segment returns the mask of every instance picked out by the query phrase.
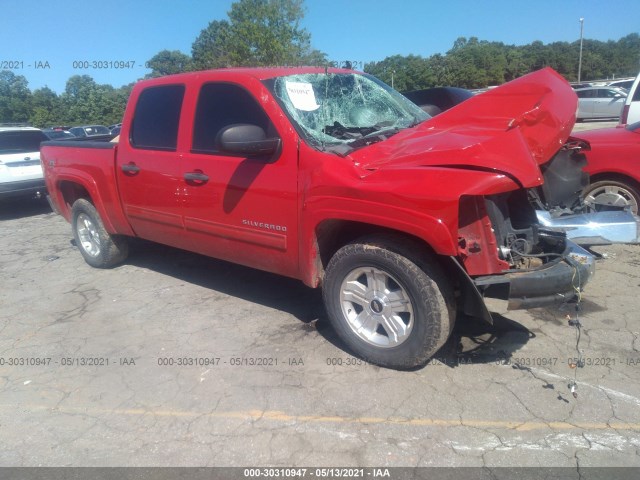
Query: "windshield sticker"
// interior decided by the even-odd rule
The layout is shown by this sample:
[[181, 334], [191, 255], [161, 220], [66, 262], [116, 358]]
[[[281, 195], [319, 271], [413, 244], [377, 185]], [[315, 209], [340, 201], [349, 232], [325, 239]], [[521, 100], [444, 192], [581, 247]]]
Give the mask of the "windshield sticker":
[[313, 111], [319, 108], [319, 106], [316, 101], [315, 95], [311, 84], [309, 83], [286, 81], [286, 87], [287, 93], [294, 107], [299, 110], [306, 111]]

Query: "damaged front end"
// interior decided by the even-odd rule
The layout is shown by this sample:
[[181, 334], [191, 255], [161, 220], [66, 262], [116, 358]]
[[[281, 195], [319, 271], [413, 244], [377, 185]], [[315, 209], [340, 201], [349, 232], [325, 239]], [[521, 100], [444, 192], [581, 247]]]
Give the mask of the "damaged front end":
[[578, 297], [582, 289], [595, 272], [593, 256], [570, 240], [562, 233], [542, 228], [537, 222], [535, 210], [530, 202], [529, 194], [525, 189], [489, 196], [468, 196], [460, 199], [459, 258], [481, 296], [508, 300], [508, 309], [525, 309], [563, 303]]
[[537, 222], [547, 230], [565, 233], [567, 237], [575, 243], [589, 246], [614, 244], [618, 243], [631, 244], [640, 243], [640, 218], [625, 210], [590, 211], [589, 207], [583, 201], [582, 192], [589, 183], [589, 175], [581, 169], [587, 164], [583, 151], [590, 149], [588, 143], [576, 138], [570, 137], [567, 142], [553, 159], [541, 167], [544, 179], [544, 184], [528, 191], [530, 200], [536, 209]]

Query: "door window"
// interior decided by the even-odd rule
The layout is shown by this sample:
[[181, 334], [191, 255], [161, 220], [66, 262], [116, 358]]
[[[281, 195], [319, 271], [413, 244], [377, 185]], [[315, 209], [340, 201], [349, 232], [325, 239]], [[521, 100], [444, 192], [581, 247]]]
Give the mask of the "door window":
[[601, 98], [615, 98], [615, 97], [618, 92], [608, 89], [599, 89], [598, 92], [598, 97]]
[[226, 83], [212, 83], [203, 85], [199, 95], [195, 117], [192, 149], [193, 153], [207, 153], [220, 154], [217, 142], [217, 136], [223, 128], [235, 124], [250, 124], [259, 126], [265, 131], [268, 137], [273, 135], [275, 131], [268, 117], [265, 112], [252, 95], [240, 86]]
[[184, 85], [168, 85], [148, 88], [141, 93], [136, 106], [130, 139], [133, 147], [142, 149], [175, 151], [177, 147], [178, 130], [182, 103], [185, 89]]
[[580, 90], [582, 91], [578, 91], [577, 94], [578, 98], [594, 98], [595, 96], [596, 91], [594, 90]]

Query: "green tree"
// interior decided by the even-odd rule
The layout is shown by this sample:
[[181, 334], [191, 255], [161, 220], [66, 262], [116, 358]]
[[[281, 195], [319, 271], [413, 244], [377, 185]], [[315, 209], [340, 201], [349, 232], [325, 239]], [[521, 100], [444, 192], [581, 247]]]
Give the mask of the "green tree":
[[64, 123], [68, 123], [73, 125], [94, 122], [93, 117], [96, 108], [95, 104], [96, 98], [95, 92], [96, 88], [96, 84], [92, 77], [88, 75], [75, 75], [70, 77], [66, 84], [65, 90], [61, 96], [64, 112]]
[[162, 50], [151, 58], [147, 63], [152, 70], [151, 74], [146, 74], [146, 78], [153, 78], [168, 75], [191, 71], [193, 68], [191, 57], [177, 50]]
[[65, 92], [60, 96], [64, 111], [63, 123], [75, 125], [88, 124], [103, 124], [107, 125], [121, 121], [131, 86], [123, 87], [116, 89], [110, 85], [101, 85], [96, 83], [93, 78], [87, 75], [77, 75], [70, 78], [67, 82]]
[[[539, 69], [550, 66], [570, 81], [577, 81], [579, 42], [555, 42], [546, 45], [539, 40], [523, 46], [507, 45], [500, 42], [490, 42], [473, 37], [458, 37], [445, 55], [437, 54], [425, 59], [414, 55], [393, 55], [382, 60], [365, 64], [365, 71], [375, 75], [391, 85], [392, 75], [394, 86], [401, 91], [447, 85], [469, 88], [480, 88], [493, 85], [498, 85]], [[616, 41], [600, 41], [585, 39], [583, 45], [582, 80], [595, 80], [637, 75], [640, 68], [640, 35], [632, 33]]]
[[30, 118], [30, 122], [34, 127], [43, 128], [54, 126], [63, 117], [62, 112], [62, 104], [57, 94], [52, 90], [46, 86], [42, 88], [35, 90], [32, 95]]
[[614, 58], [615, 56], [616, 76], [630, 76], [637, 75], [640, 68], [640, 35], [637, 33], [632, 33], [620, 39], [616, 44]]
[[204, 69], [231, 66], [265, 66], [311, 64], [323, 64], [327, 62], [325, 54], [311, 47], [310, 34], [299, 25], [304, 15], [303, 0], [240, 0], [232, 4], [227, 20], [214, 20], [201, 32], [192, 45], [192, 58], [197, 69]]
[[16, 75], [9, 70], [0, 71], [0, 123], [19, 122], [28, 122], [31, 108], [31, 93], [28, 87], [28, 81], [23, 75]]
[[195, 68], [198, 70], [227, 67], [232, 65], [227, 49], [230, 44], [230, 26], [228, 21], [222, 21], [214, 20], [209, 24], [207, 28], [203, 29], [192, 45], [192, 56]]
[[365, 65], [365, 72], [375, 75], [386, 83], [393, 86], [396, 90], [405, 91], [415, 90], [433, 86], [436, 82], [434, 75], [430, 70], [428, 61], [421, 56], [411, 55], [405, 56], [395, 55], [378, 62], [372, 62]]

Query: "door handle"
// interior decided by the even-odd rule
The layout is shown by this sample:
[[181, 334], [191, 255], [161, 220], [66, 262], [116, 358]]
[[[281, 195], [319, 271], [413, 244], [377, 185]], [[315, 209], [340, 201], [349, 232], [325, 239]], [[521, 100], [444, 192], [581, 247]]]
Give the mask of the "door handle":
[[209, 176], [201, 172], [189, 172], [184, 174], [184, 179], [188, 182], [190, 182], [196, 184], [202, 184], [206, 183], [209, 179]]
[[128, 174], [134, 175], [138, 173], [140, 170], [140, 168], [136, 166], [133, 162], [128, 163], [130, 164], [125, 164], [121, 166], [122, 171]]

